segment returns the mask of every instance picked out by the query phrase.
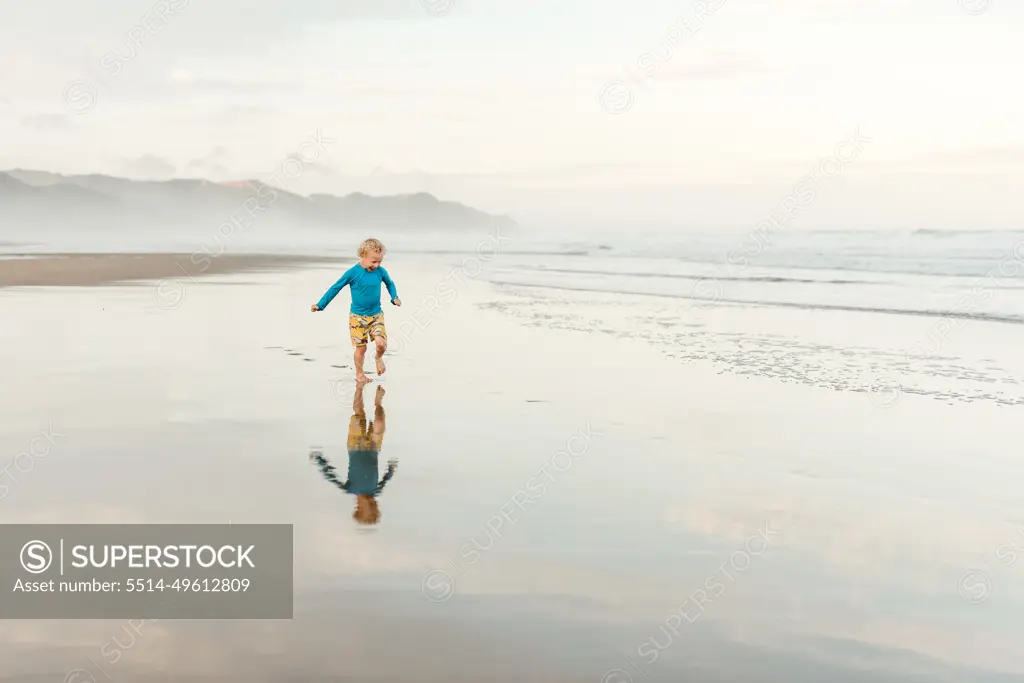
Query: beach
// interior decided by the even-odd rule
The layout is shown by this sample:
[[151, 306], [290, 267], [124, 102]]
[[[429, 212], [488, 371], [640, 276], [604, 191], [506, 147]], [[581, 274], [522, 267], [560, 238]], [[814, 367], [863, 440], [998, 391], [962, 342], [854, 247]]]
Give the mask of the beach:
[[21, 253], [14, 251], [0, 257], [0, 287], [23, 286], [89, 286], [137, 280], [150, 280], [170, 278], [182, 278], [191, 281], [200, 276], [251, 271], [267, 271], [329, 260], [324, 258], [273, 254], [231, 254], [213, 255], [205, 253], [180, 254], [147, 252], [137, 253]]
[[[1024, 657], [1018, 648], [1024, 573], [1001, 549], [1024, 546], [1019, 480], [1020, 325], [977, 319], [946, 336], [941, 351], [914, 365], [906, 356], [943, 317], [735, 302], [744, 297], [721, 274], [709, 297], [693, 297], [694, 283], [677, 292], [596, 285], [583, 275], [533, 274], [535, 268], [608, 271], [611, 261], [579, 263], [570, 244], [549, 254], [397, 253], [386, 260], [404, 305], [384, 307], [391, 350], [387, 372], [364, 390], [368, 414], [379, 385], [388, 422], [380, 457], [399, 463], [379, 501], [381, 522], [368, 528], [353, 523], [354, 498], [325, 481], [308, 456], [316, 449], [343, 471], [355, 388], [344, 295], [316, 316], [308, 311], [347, 264], [253, 259], [186, 277], [173, 272], [183, 257], [153, 255], [98, 270], [99, 255], [66, 270], [63, 262], [0, 264], [0, 349], [7, 387], [0, 431], [1, 508], [8, 523], [281, 523], [294, 525], [294, 619], [278, 621], [6, 621], [0, 624], [1, 681], [140, 681], [408, 681], [762, 681], [1012, 681], [1024, 677]], [[41, 433], [49, 436], [45, 453], [13, 461]], [[115, 637], [122, 652], [116, 664], [103, 657]]]

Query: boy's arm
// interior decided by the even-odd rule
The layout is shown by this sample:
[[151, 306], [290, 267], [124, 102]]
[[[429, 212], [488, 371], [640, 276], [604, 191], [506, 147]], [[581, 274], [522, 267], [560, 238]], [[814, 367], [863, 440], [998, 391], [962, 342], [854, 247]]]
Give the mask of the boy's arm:
[[391, 302], [393, 303], [399, 299], [396, 287], [388, 272], [382, 266], [381, 268], [383, 281], [389, 293]]
[[351, 270], [345, 273], [335, 284], [331, 286], [316, 305], [317, 310], [323, 310], [344, 287], [351, 283]]
[[397, 464], [393, 462], [389, 462], [387, 471], [378, 485], [377, 490], [377, 494], [380, 494], [386, 484], [393, 476], [396, 470]]
[[318, 452], [311, 453], [311, 458], [318, 466], [325, 479], [326, 479], [340, 488], [347, 491], [349, 486], [348, 482], [341, 482], [335, 474], [335, 469], [326, 459], [322, 454]]

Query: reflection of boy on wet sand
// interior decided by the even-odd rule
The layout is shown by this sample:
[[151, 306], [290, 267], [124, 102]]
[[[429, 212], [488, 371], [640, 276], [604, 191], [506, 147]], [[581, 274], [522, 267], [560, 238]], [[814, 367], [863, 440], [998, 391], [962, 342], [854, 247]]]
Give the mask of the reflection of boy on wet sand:
[[336, 476], [335, 469], [320, 452], [313, 452], [310, 457], [318, 466], [326, 479], [345, 491], [357, 495], [356, 507], [353, 517], [358, 523], [375, 524], [380, 520], [380, 514], [376, 499], [395, 472], [398, 463], [389, 460], [387, 471], [381, 480], [377, 482], [378, 458], [385, 431], [385, 417], [382, 401], [385, 391], [381, 385], [376, 390], [374, 419], [368, 425], [363, 405], [363, 383], [357, 383], [353, 405], [353, 414], [350, 420], [347, 444], [349, 459], [348, 480], [342, 483]]

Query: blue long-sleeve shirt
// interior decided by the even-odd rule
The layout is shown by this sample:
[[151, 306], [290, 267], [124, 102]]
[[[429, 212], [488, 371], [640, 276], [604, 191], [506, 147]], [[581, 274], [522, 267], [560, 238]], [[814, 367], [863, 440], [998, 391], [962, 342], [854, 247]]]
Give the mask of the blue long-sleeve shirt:
[[378, 454], [373, 451], [350, 451], [349, 477], [347, 481], [343, 482], [338, 478], [334, 467], [320, 452], [314, 451], [311, 455], [324, 477], [339, 488], [349, 493], [356, 494], [380, 495], [388, 482], [394, 475], [396, 468], [393, 463], [389, 463], [387, 470], [380, 482], [376, 480], [378, 469]]
[[382, 312], [381, 303], [381, 283], [385, 285], [392, 301], [398, 298], [396, 287], [386, 270], [380, 266], [371, 271], [364, 268], [358, 263], [342, 275], [338, 281], [330, 287], [317, 304], [322, 311], [347, 284], [351, 286], [352, 301], [350, 311], [354, 314], [364, 316], [376, 315]]

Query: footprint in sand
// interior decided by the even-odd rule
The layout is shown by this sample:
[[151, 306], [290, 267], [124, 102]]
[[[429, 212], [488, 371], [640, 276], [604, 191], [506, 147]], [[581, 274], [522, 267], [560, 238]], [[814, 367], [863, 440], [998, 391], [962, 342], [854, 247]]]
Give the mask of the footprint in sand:
[[[274, 350], [283, 350], [287, 355], [295, 357], [301, 357], [304, 362], [314, 362], [317, 360], [310, 357], [306, 357], [304, 353], [286, 347], [274, 346], [268, 346], [263, 348]], [[351, 366], [344, 364], [331, 364], [331, 367], [337, 369], [347, 369]], [[372, 372], [368, 372], [367, 375], [376, 374]]]

